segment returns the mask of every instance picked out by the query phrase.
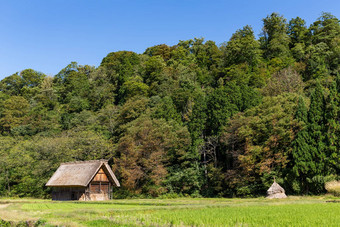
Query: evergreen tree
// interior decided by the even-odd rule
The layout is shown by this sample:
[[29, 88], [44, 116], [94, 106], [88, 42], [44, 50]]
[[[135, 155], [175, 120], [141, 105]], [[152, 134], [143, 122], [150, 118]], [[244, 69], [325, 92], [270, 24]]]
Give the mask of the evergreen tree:
[[305, 20], [304, 20], [299, 17], [295, 17], [297, 18], [294, 18], [289, 21], [288, 30], [288, 34], [290, 38], [290, 45], [291, 51], [294, 57], [297, 61], [301, 61], [305, 56], [305, 46], [306, 48], [305, 42], [307, 38], [308, 31]]
[[336, 87], [336, 83], [335, 82], [331, 84], [329, 97], [328, 95], [327, 99], [327, 103], [325, 117], [326, 123], [326, 127], [325, 132], [326, 138], [325, 142], [326, 146], [326, 156], [327, 154], [326, 171], [328, 173], [334, 173], [335, 171], [334, 167], [339, 164], [338, 149], [339, 146], [338, 141], [339, 126], [338, 115], [338, 109], [339, 101], [337, 95]]
[[241, 29], [237, 30], [232, 36], [226, 45], [222, 47], [224, 53], [224, 57], [223, 62], [225, 67], [228, 67], [234, 64], [239, 64], [246, 63], [252, 67], [258, 64], [260, 60], [261, 56], [260, 44], [255, 38], [255, 36], [252, 27], [247, 25]]
[[215, 135], [219, 134], [231, 116], [239, 111], [237, 104], [241, 102], [241, 94], [238, 92], [236, 92], [232, 95], [229, 94], [227, 88], [223, 86], [220, 86], [213, 91], [208, 97], [207, 106], [207, 135]]
[[297, 17], [290, 20], [288, 26], [288, 35], [290, 36], [291, 40], [291, 47], [295, 46], [293, 45], [299, 43], [303, 43], [305, 42], [308, 31], [305, 20], [304, 20], [299, 17]]
[[285, 18], [277, 13], [273, 13], [262, 20], [264, 24], [262, 31], [262, 36], [260, 39], [264, 52], [265, 58], [270, 59], [277, 57], [280, 58], [289, 57], [289, 46], [290, 38], [287, 33], [287, 28], [288, 26]]
[[335, 76], [339, 71], [340, 56], [339, 45], [340, 41], [339, 37], [340, 33], [340, 21], [336, 17], [329, 13], [323, 13], [321, 17], [309, 27], [311, 44], [307, 49], [307, 71], [307, 75], [311, 78], [315, 78], [323, 76], [330, 74]]
[[293, 186], [293, 190], [297, 192], [301, 192], [301, 190], [307, 190], [307, 178], [310, 174], [311, 170], [314, 166], [312, 156], [308, 144], [308, 136], [307, 124], [308, 118], [307, 109], [303, 98], [300, 95], [297, 110], [295, 114], [295, 119], [300, 123], [302, 128], [296, 135], [294, 140], [292, 144], [292, 171], [294, 178], [298, 178], [301, 187], [297, 188]]
[[201, 96], [196, 100], [193, 109], [191, 118], [189, 123], [188, 124], [188, 128], [192, 139], [192, 143], [195, 144], [200, 143], [204, 136], [204, 131], [206, 127], [207, 119], [207, 101], [205, 96]]
[[[335, 121], [335, 122], [338, 126], [338, 130], [336, 132], [337, 143], [337, 147], [336, 151], [332, 153], [330, 157], [330, 161], [331, 165], [333, 165], [335, 170], [338, 176], [340, 173], [340, 139], [339, 141], [340, 135], [340, 126], [339, 128], [340, 120], [340, 110], [338, 107], [337, 111], [337, 115]], [[340, 101], [340, 99], [339, 101], [340, 87], [340, 75], [338, 75], [336, 80], [337, 100], [338, 106]]]
[[308, 112], [308, 123], [309, 145], [309, 151], [311, 154], [314, 164], [311, 165], [311, 169], [310, 176], [322, 175], [324, 174], [326, 154], [325, 156], [325, 146], [324, 141], [325, 137], [324, 130], [324, 125], [325, 121], [324, 116], [325, 104], [325, 100], [322, 87], [318, 81], [315, 89], [311, 95], [311, 99], [310, 108]]

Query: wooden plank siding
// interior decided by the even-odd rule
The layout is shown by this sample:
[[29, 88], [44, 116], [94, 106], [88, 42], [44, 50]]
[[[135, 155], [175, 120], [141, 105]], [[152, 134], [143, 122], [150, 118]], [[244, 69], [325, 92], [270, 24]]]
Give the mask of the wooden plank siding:
[[102, 168], [100, 168], [100, 169], [92, 181], [93, 182], [109, 182], [109, 180], [106, 174]]
[[90, 197], [92, 198], [93, 197], [97, 200], [104, 200], [111, 199], [111, 191], [110, 191], [112, 187], [107, 175], [103, 169], [101, 168], [90, 183], [89, 186]]
[[57, 187], [52, 189], [52, 200], [86, 200], [85, 196], [86, 190], [86, 188], [82, 187]]

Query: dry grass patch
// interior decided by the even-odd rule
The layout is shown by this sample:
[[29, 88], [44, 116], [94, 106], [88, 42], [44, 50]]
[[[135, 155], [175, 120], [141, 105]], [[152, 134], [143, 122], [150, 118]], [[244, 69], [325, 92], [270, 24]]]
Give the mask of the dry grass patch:
[[335, 196], [340, 196], [340, 181], [330, 181], [332, 182], [328, 182], [325, 184], [325, 188], [327, 191]]

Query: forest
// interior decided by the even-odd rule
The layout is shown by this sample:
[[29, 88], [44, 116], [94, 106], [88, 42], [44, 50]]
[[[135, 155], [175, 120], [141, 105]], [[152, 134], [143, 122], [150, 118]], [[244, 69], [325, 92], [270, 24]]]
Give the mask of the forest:
[[330, 13], [323, 13], [312, 25], [307, 25], [304, 19], [298, 17], [288, 20], [278, 13], [273, 13], [263, 19], [262, 33], [257, 36], [249, 25], [237, 30], [228, 41], [217, 45], [214, 41], [197, 38], [178, 42], [174, 47], [163, 44], [148, 47], [142, 55], [129, 51], [110, 52], [97, 67], [72, 62], [52, 77], [31, 69], [26, 69], [4, 78], [0, 83], [0, 196], [48, 198], [50, 191], [45, 185], [61, 162], [100, 159], [107, 159], [123, 186], [113, 192], [116, 198], [137, 196], [146, 197], [171, 196], [214, 197], [245, 197], [263, 195], [276, 177], [276, 181], [286, 189], [287, 194], [293, 195], [325, 193], [324, 182], [340, 179], [340, 20]]

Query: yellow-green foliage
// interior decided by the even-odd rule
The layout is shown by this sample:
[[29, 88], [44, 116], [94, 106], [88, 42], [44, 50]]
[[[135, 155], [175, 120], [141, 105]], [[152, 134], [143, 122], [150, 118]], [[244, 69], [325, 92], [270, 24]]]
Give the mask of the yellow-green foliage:
[[325, 188], [328, 192], [333, 194], [337, 196], [340, 196], [340, 181], [330, 181], [332, 182], [328, 182], [325, 184]]

